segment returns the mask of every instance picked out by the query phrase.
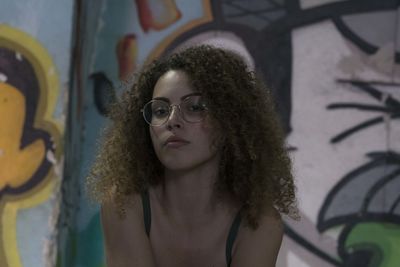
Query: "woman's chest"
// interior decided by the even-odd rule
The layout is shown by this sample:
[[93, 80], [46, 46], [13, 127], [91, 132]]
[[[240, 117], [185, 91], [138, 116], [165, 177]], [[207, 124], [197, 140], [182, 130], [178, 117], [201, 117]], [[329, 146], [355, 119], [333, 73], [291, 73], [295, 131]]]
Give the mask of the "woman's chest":
[[155, 260], [158, 267], [226, 267], [225, 249], [227, 234], [224, 228], [216, 229], [205, 229], [189, 231], [185, 231], [181, 229], [174, 228], [165, 223], [156, 222], [152, 222], [150, 237], [150, 241]]

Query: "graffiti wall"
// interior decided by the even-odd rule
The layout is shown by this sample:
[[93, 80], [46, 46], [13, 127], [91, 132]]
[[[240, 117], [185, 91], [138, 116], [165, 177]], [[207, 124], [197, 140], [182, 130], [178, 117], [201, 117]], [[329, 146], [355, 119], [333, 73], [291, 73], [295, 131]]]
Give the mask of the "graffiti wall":
[[51, 266], [55, 264], [56, 254], [54, 248], [56, 244], [59, 187], [62, 175], [64, 118], [66, 114], [64, 103], [68, 80], [72, 10], [72, 4], [42, 0], [40, 1], [2, 1], [0, 12], [0, 266], [8, 267], [31, 266]]
[[[108, 122], [105, 116], [108, 107], [126, 87], [133, 72], [145, 62], [191, 44], [207, 43], [225, 47], [241, 54], [252, 68], [262, 75], [274, 94], [278, 110], [287, 135], [287, 142], [292, 158], [298, 192], [299, 208], [302, 219], [298, 222], [285, 218], [285, 235], [277, 266], [330, 266], [399, 266], [400, 260], [400, 140], [399, 3], [393, 0], [372, 1], [336, 0], [223, 0], [219, 1], [203, 0], [193, 1], [131, 0], [111, 1], [87, 1], [80, 8], [81, 23], [79, 31], [87, 40], [78, 42], [78, 49], [81, 53], [79, 69], [75, 76], [78, 100], [76, 111], [82, 119], [82, 164], [78, 175], [81, 188], [94, 154], [99, 131]], [[64, 250], [60, 251], [59, 266], [104, 266], [98, 209], [81, 196], [72, 211], [79, 207], [74, 224], [70, 224]], [[66, 190], [71, 193], [73, 187], [67, 185]]]

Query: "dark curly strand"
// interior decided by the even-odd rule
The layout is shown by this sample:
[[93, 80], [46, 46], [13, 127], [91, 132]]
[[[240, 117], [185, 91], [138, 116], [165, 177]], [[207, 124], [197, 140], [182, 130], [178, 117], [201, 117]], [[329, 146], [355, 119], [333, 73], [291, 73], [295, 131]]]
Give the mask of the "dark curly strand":
[[140, 72], [133, 86], [112, 109], [111, 116], [113, 123], [105, 133], [103, 145], [88, 179], [90, 190], [99, 201], [103, 201], [112, 196], [122, 214], [129, 195], [147, 190], [150, 186], [157, 185], [162, 180], [163, 167], [154, 152], [148, 130], [148, 126], [143, 119], [140, 110], [152, 97], [154, 87], [158, 79], [169, 70], [183, 70], [189, 75], [195, 89], [203, 94], [208, 104], [211, 121], [223, 136], [219, 140], [222, 153], [219, 172], [219, 179], [216, 184], [217, 193], [228, 192], [237, 200], [244, 205], [244, 213], [247, 223], [253, 228], [257, 228], [259, 218], [266, 207], [275, 207], [279, 212], [295, 218], [297, 214], [295, 199], [295, 190], [291, 169], [291, 163], [284, 146], [284, 135], [277, 119], [269, 91], [256, 77], [255, 73], [250, 71], [239, 56], [223, 49], [203, 45], [192, 47], [163, 59], [155, 61]]

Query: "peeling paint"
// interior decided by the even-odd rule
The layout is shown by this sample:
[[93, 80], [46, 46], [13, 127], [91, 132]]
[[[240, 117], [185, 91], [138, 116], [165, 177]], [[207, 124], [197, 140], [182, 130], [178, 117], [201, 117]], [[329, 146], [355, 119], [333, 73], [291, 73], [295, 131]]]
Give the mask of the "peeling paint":
[[[57, 177], [61, 177], [62, 175], [63, 166], [63, 162], [62, 161], [58, 162], [52, 150], [48, 150], [46, 154], [46, 159], [51, 163], [54, 165], [54, 171]], [[63, 160], [63, 159], [64, 158], [60, 159]]]
[[20, 54], [22, 53], [16, 52], [15, 56], [16, 54], [16, 58], [18, 61], [22, 61], [23, 59], [22, 55]]
[[6, 83], [4, 82], [6, 82], [8, 78], [5, 74], [1, 73], [0, 74], [0, 82]]
[[393, 72], [395, 61], [395, 47], [393, 42], [390, 42], [383, 46], [374, 54], [368, 57], [367, 65], [369, 65], [375, 69], [376, 70], [383, 73], [391, 75]]
[[55, 187], [52, 195], [50, 198], [53, 204], [53, 207], [51, 215], [48, 219], [48, 226], [50, 230], [49, 236], [45, 238], [42, 255], [44, 259], [45, 267], [52, 267], [56, 266], [58, 246], [57, 239], [59, 232], [58, 226], [57, 222], [60, 215], [61, 199], [62, 199], [61, 192], [61, 187], [62, 175], [61, 175], [63, 167], [64, 158], [62, 157], [59, 162], [60, 163], [54, 165], [54, 170], [57, 176], [56, 181]]

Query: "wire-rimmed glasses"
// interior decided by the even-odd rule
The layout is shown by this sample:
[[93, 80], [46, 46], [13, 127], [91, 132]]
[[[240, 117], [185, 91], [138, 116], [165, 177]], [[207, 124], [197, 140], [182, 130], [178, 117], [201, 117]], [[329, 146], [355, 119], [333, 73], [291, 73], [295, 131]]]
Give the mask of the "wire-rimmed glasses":
[[152, 126], [160, 126], [166, 123], [170, 117], [175, 106], [177, 107], [180, 115], [183, 120], [189, 123], [194, 123], [202, 121], [205, 117], [207, 113], [207, 106], [204, 100], [201, 95], [191, 95], [184, 98], [180, 104], [171, 105], [168, 101], [161, 99], [154, 99], [145, 104], [141, 110], [145, 121]]

